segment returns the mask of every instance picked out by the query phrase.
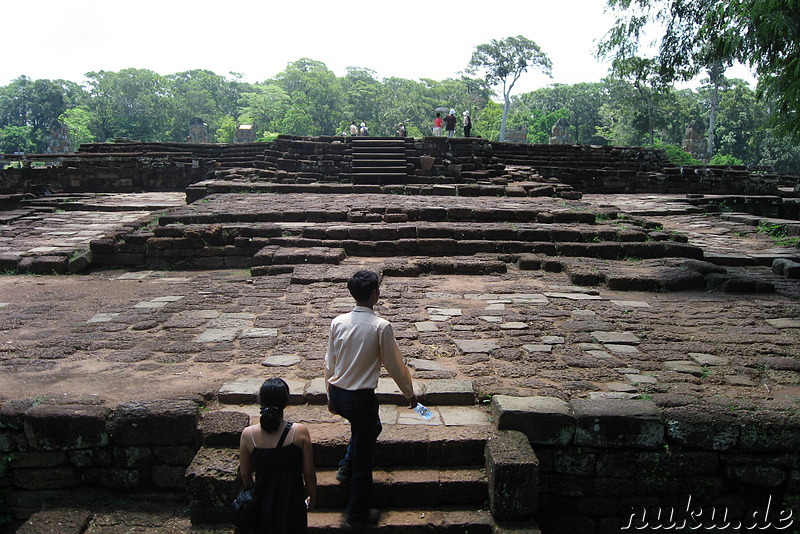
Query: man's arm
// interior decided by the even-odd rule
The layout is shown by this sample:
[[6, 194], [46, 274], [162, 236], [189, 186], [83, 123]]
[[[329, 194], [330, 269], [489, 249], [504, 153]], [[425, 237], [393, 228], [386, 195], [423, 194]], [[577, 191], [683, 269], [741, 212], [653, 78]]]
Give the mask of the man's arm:
[[394, 380], [408, 402], [410, 408], [414, 408], [418, 402], [413, 387], [413, 383], [409, 369], [404, 363], [402, 354], [395, 338], [392, 327], [390, 323], [386, 323], [379, 331], [380, 357], [382, 364], [389, 374]]
[[330, 385], [328, 380], [332, 376], [335, 365], [335, 356], [333, 338], [333, 323], [330, 328], [328, 339], [328, 346], [324, 361], [324, 379], [326, 391], [328, 410], [332, 413], [336, 414], [331, 404], [329, 391]]

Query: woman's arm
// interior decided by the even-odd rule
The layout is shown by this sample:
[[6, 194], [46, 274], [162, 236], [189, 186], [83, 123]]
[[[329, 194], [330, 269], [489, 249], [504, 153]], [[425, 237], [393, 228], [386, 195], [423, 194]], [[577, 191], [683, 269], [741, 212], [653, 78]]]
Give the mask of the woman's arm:
[[308, 510], [310, 511], [314, 509], [316, 505], [317, 495], [317, 479], [314, 464], [312, 442], [309, 431], [307, 426], [303, 424], [296, 424], [297, 428], [295, 436], [295, 442], [301, 447], [303, 455], [303, 476], [308, 495]]
[[248, 447], [252, 444], [252, 439], [245, 439], [245, 437], [248, 432], [252, 433], [252, 427], [247, 427], [242, 432], [240, 437], [239, 458], [239, 470], [242, 481], [245, 488], [248, 488], [254, 484], [254, 480], [252, 470], [252, 448]]

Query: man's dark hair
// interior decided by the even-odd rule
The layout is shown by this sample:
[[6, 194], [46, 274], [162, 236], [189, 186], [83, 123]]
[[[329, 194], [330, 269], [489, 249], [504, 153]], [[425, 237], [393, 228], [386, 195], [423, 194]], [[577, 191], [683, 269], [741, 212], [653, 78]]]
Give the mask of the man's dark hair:
[[368, 270], [360, 270], [351, 277], [347, 284], [348, 289], [353, 298], [358, 302], [362, 302], [368, 300], [373, 291], [379, 287], [380, 281], [378, 274], [376, 272]]

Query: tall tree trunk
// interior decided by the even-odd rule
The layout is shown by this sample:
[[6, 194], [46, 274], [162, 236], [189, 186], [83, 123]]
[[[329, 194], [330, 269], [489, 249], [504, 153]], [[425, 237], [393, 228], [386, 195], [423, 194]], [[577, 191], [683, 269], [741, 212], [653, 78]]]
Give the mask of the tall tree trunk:
[[509, 94], [504, 94], [504, 104], [503, 111], [500, 128], [499, 139], [500, 143], [505, 141], [505, 135], [506, 123], [509, 109], [510, 105], [510, 101], [508, 95]]
[[719, 89], [723, 78], [724, 70], [722, 63], [716, 62], [709, 68], [709, 81], [712, 87], [710, 106], [709, 122], [708, 127], [708, 138], [707, 157], [709, 161], [714, 154], [715, 134], [715, 128], [716, 118], [719, 108]]

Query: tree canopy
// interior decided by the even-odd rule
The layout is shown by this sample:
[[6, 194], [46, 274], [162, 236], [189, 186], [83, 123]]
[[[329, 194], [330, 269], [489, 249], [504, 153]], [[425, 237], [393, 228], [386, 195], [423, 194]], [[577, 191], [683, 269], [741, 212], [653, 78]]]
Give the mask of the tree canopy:
[[[436, 107], [469, 110], [473, 120], [472, 134], [499, 141], [501, 129], [516, 140], [538, 143], [548, 143], [554, 123], [561, 118], [568, 122], [571, 142], [582, 144], [651, 145], [672, 147], [678, 153], [688, 124], [715, 123], [714, 161], [773, 166], [779, 172], [800, 173], [800, 148], [780, 136], [769, 118], [775, 107], [741, 80], [707, 78], [695, 89], [677, 89], [662, 76], [655, 60], [619, 62], [608, 78], [596, 82], [571, 85], [556, 84], [518, 95], [507, 93], [508, 105], [499, 101], [486, 77], [473, 77], [467, 74], [442, 80], [389, 77], [380, 79], [372, 69], [349, 67], [344, 76], [337, 76], [322, 62], [304, 58], [287, 65], [285, 71], [259, 83], [246, 83], [238, 73], [223, 75], [200, 69], [163, 76], [145, 69], [91, 72], [83, 85], [57, 80], [33, 80], [22, 75], [0, 89], [0, 152], [45, 152], [50, 128], [59, 121], [69, 127], [71, 147], [76, 150], [81, 143], [111, 141], [118, 136], [147, 141], [181, 142], [187, 139], [189, 120], [199, 116], [208, 126], [210, 142], [232, 142], [238, 124], [253, 124], [258, 140], [271, 140], [278, 134], [309, 135], [342, 135], [353, 121], [366, 122], [373, 136], [394, 136], [401, 122], [412, 137], [430, 136]], [[715, 99], [717, 111], [716, 120], [710, 120]]]
[[652, 38], [654, 33], [658, 35], [655, 57], [660, 75], [669, 80], [689, 79], [714, 66], [726, 66], [737, 60], [754, 69], [759, 79], [758, 92], [770, 106], [770, 115], [777, 132], [800, 141], [800, 24], [800, 1], [791, 0], [607, 0], [609, 8], [617, 14], [616, 22], [598, 47], [598, 54], [620, 60], [636, 56], [644, 37]]
[[491, 85], [501, 85], [504, 104], [499, 136], [500, 141], [505, 140], [505, 129], [510, 103], [510, 95], [515, 84], [522, 74], [530, 68], [537, 68], [550, 77], [552, 70], [552, 62], [534, 41], [520, 35], [499, 40], [493, 39], [488, 43], [477, 46], [468, 65], [468, 73], [484, 72], [486, 81]]

